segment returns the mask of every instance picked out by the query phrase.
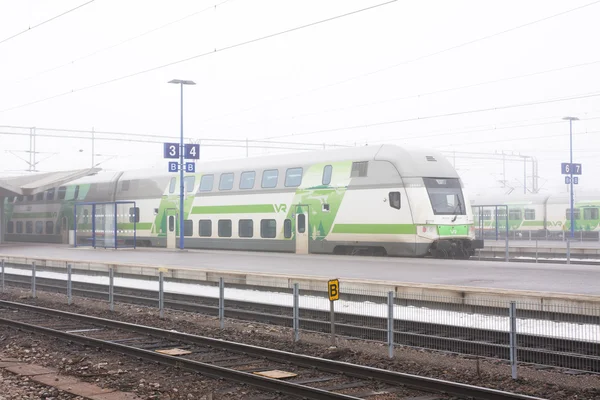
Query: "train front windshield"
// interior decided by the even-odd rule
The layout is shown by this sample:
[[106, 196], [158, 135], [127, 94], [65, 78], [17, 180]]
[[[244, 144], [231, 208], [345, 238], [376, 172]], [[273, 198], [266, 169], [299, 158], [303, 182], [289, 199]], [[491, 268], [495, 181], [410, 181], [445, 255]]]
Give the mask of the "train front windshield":
[[431, 203], [435, 215], [466, 215], [466, 209], [460, 181], [458, 178], [423, 178]]

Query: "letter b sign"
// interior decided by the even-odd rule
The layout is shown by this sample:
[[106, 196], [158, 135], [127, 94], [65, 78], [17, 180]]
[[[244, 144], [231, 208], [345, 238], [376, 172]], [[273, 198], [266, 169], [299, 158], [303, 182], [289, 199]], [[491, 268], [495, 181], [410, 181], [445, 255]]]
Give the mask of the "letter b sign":
[[336, 280], [332, 280], [328, 281], [328, 289], [329, 299], [330, 301], [334, 301], [339, 299], [339, 279], [334, 279]]

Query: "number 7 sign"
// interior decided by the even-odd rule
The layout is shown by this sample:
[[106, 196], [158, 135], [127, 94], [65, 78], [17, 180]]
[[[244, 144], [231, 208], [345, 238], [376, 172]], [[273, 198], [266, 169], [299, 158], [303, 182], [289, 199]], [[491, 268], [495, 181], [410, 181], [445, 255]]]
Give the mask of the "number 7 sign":
[[199, 144], [185, 144], [184, 147], [184, 158], [187, 159], [192, 159], [196, 160], [199, 159], [200, 154]]

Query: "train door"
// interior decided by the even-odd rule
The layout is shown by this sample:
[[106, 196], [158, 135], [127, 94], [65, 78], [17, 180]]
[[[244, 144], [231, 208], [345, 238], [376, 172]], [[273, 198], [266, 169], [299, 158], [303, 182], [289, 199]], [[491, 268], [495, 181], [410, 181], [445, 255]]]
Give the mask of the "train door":
[[69, 230], [68, 221], [66, 216], [63, 216], [61, 221], [60, 228], [61, 240], [62, 244], [68, 244], [69, 242]]
[[167, 241], [167, 249], [175, 249], [176, 245], [176, 231], [177, 213], [177, 209], [166, 209], [166, 217], [167, 221], [166, 225]]
[[309, 238], [308, 207], [297, 207], [296, 220], [296, 230], [295, 234], [296, 238], [296, 254], [308, 254]]

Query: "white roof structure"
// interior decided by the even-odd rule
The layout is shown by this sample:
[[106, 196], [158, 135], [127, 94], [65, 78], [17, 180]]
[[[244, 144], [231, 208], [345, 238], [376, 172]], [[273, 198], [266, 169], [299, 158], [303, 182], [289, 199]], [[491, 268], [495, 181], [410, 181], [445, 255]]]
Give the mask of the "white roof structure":
[[62, 185], [85, 176], [99, 172], [102, 169], [96, 168], [88, 168], [88, 169], [32, 174], [18, 176], [4, 177], [0, 177], [0, 197], [23, 195], [33, 195], [51, 188]]

